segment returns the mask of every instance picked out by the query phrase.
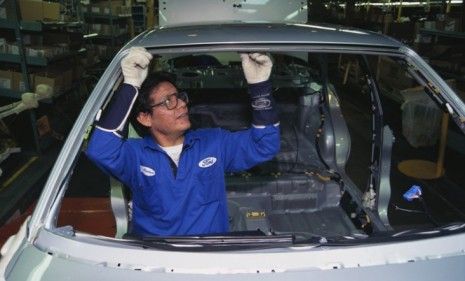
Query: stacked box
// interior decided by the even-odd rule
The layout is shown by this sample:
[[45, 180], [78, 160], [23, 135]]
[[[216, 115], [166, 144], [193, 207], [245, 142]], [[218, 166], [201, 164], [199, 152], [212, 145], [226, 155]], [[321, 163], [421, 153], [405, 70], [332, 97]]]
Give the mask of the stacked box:
[[83, 38], [82, 33], [73, 33], [69, 32], [65, 33], [61, 32], [46, 32], [42, 34], [43, 40], [43, 44], [41, 45], [56, 46], [65, 47], [66, 49], [73, 50], [79, 50], [82, 46], [83, 42]]
[[55, 96], [62, 93], [65, 90], [64, 83], [63, 73], [53, 72], [43, 72], [41, 73], [37, 73], [35, 76], [34, 83], [34, 87], [36, 87], [40, 84], [44, 84], [49, 86], [52, 90], [52, 94]]
[[[15, 91], [24, 92], [28, 91], [28, 89], [26, 87], [26, 83], [23, 78], [23, 76], [21, 72], [13, 72], [13, 76], [12, 87], [11, 89]], [[29, 74], [29, 82], [31, 86], [34, 85], [34, 74]]]
[[0, 53], [8, 53], [8, 44], [6, 40], [7, 39], [1, 38], [0, 39]]
[[0, 88], [8, 89], [11, 90], [13, 85], [13, 72], [9, 70], [0, 70]]
[[59, 3], [52, 2], [48, 2], [36, 0], [19, 0], [21, 15], [22, 20], [27, 21], [57, 21], [61, 20], [61, 16], [60, 9], [61, 7]]
[[46, 69], [35, 73], [33, 83], [35, 89], [39, 84], [44, 84], [50, 86], [52, 90], [53, 95], [56, 96], [70, 89], [71, 89], [73, 80], [73, 68], [67, 67], [68, 63], [59, 66], [49, 67]]
[[130, 7], [125, 7], [123, 1], [117, 0], [118, 1], [112, 0], [114, 1], [103, 1], [95, 3], [93, 3], [91, 7], [91, 11], [93, 14], [108, 15], [123, 15], [130, 14]]

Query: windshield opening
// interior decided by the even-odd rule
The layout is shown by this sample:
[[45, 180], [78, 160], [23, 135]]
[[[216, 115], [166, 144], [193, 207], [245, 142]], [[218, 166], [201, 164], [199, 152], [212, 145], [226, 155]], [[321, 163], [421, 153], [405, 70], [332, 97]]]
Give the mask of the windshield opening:
[[[223, 171], [229, 231], [187, 236], [204, 241], [206, 236], [244, 236], [252, 240], [239, 240], [246, 244], [264, 237], [281, 237], [281, 245], [303, 241], [319, 242], [340, 239], [364, 239], [407, 229], [432, 228], [462, 221], [465, 216], [463, 197], [465, 179], [460, 167], [465, 159], [464, 135], [454, 122], [448, 122], [448, 115], [430, 97], [410, 73], [407, 65], [402, 59], [376, 55], [292, 52], [274, 52], [269, 55], [273, 63], [271, 76], [272, 92], [278, 111], [280, 134], [280, 151], [271, 159], [242, 171]], [[239, 132], [250, 129], [253, 121], [248, 88], [243, 72], [239, 54], [235, 52], [213, 52], [209, 53], [168, 54], [153, 56], [148, 77], [162, 72], [170, 75], [179, 91], [185, 91], [188, 96], [190, 130], [204, 130], [210, 128], [221, 128], [230, 132]], [[119, 238], [168, 243], [178, 242], [187, 235], [142, 234], [133, 232], [134, 208], [138, 211], [148, 207], [156, 217], [163, 210], [182, 207], [169, 205], [157, 200], [157, 191], [151, 191], [142, 199], [114, 176], [101, 170], [85, 153], [88, 140], [85, 140], [64, 197], [56, 224], [57, 228], [70, 225], [74, 231]], [[129, 118], [128, 126], [121, 137], [125, 140], [143, 138], [146, 133], [134, 118]], [[426, 165], [423, 174], [415, 174], [419, 165]], [[143, 207], [132, 205], [141, 200], [146, 200]], [[378, 99], [382, 110], [372, 109]], [[207, 181], [211, 175], [207, 174], [198, 179]], [[174, 240], [164, 240], [159, 237], [175, 237]], [[387, 214], [387, 220], [383, 219], [383, 212]], [[209, 239], [212, 244], [220, 240]], [[183, 166], [178, 166], [178, 174]]]

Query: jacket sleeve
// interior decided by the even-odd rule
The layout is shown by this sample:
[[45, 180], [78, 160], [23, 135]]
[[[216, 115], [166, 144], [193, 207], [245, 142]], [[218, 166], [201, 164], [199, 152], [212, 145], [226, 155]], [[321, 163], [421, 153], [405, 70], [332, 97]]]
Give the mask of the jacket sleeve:
[[254, 84], [249, 84], [249, 93], [251, 101], [252, 115], [252, 125], [255, 127], [262, 127], [270, 125], [279, 125], [279, 118], [277, 110], [274, 99], [272, 95], [272, 83], [268, 80], [266, 81]]
[[272, 88], [270, 80], [260, 83], [249, 85], [249, 92], [251, 100], [252, 114], [252, 127], [247, 130], [235, 132], [222, 131], [222, 145], [225, 163], [225, 170], [229, 172], [239, 171], [248, 169], [262, 162], [272, 159], [280, 151], [280, 140], [279, 119], [274, 99], [272, 95]]
[[265, 161], [271, 160], [280, 150], [280, 134], [278, 125], [269, 125], [262, 128], [253, 127], [243, 131], [236, 132], [222, 131], [222, 144], [225, 169], [226, 172], [233, 172], [245, 170]]
[[136, 154], [133, 147], [129, 145], [128, 141], [122, 138], [121, 134], [138, 93], [136, 88], [130, 85], [123, 84], [115, 95], [112, 102], [102, 117], [97, 121], [95, 129], [92, 135], [86, 151], [87, 156], [98, 166], [106, 172], [117, 178], [125, 184], [130, 186], [134, 186], [135, 176], [135, 170], [136, 165], [126, 165], [129, 163], [137, 163]]

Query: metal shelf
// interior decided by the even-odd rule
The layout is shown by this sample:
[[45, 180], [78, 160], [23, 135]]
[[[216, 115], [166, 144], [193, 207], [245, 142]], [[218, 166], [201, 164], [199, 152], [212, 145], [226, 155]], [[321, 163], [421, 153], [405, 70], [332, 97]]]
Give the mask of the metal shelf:
[[[46, 30], [62, 28], [77, 28], [82, 26], [82, 22], [50, 22], [30, 21], [19, 21], [19, 27], [21, 31], [25, 31], [40, 32]], [[12, 30], [16, 28], [16, 22], [10, 20], [0, 19], [0, 28], [8, 29], [12, 29]]]
[[130, 36], [128, 32], [127, 32], [116, 35], [103, 35], [99, 34], [91, 38], [92, 39], [98, 39], [107, 40], [111, 40], [126, 36]]
[[[28, 65], [39, 66], [46, 66], [51, 63], [57, 61], [65, 59], [85, 52], [87, 50], [83, 48], [80, 50], [56, 56], [51, 58], [41, 57], [36, 57], [26, 56], [26, 62]], [[17, 63], [21, 63], [21, 57], [20, 55], [10, 54], [0, 53], [0, 61], [5, 62]]]
[[[48, 62], [47, 58], [41, 57], [34, 57], [26, 56], [26, 62], [28, 65], [41, 66], [45, 66], [49, 63]], [[0, 54], [0, 61], [6, 62], [17, 63], [21, 63], [21, 57], [20, 55], [10, 54], [6, 54], [2, 53], [4, 54]]]
[[100, 19], [108, 19], [113, 20], [122, 19], [126, 19], [131, 17], [131, 14], [123, 15], [110, 15], [98, 14], [86, 13], [85, 12], [84, 17]]
[[418, 31], [420, 31], [420, 33], [438, 36], [445, 37], [454, 38], [465, 39], [465, 32], [444, 31], [443, 30], [429, 29], [422, 28]]
[[9, 89], [4, 88], [0, 88], [0, 96], [5, 97], [19, 99], [21, 98], [21, 92]]

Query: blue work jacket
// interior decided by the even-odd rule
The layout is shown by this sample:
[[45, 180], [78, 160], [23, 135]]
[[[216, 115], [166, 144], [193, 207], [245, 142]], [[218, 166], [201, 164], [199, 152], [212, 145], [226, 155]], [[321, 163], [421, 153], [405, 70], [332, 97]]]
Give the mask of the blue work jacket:
[[173, 172], [173, 163], [171, 159], [150, 136], [140, 139], [123, 139], [115, 133], [96, 128], [88, 146], [87, 155], [102, 168], [131, 188], [133, 199], [133, 232], [137, 234], [166, 235], [189, 235], [228, 232], [228, 217], [224, 173], [246, 170], [261, 162], [269, 160], [279, 151], [279, 126], [267, 125], [236, 132], [231, 132], [220, 128], [192, 130], [186, 132], [177, 172]]

